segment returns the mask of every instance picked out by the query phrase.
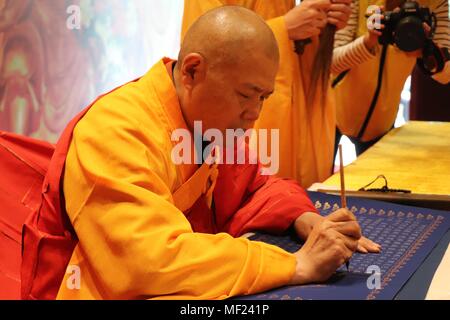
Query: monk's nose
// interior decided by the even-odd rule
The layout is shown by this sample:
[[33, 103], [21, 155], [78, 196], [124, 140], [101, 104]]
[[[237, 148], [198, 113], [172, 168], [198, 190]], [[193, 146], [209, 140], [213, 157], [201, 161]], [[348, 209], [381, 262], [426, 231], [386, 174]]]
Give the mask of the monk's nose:
[[255, 106], [246, 110], [243, 115], [243, 120], [250, 121], [255, 121], [259, 118], [262, 107], [262, 103]]
[[250, 121], [254, 121], [258, 120], [260, 114], [260, 110], [251, 110], [253, 111], [248, 111], [243, 114], [243, 120]]

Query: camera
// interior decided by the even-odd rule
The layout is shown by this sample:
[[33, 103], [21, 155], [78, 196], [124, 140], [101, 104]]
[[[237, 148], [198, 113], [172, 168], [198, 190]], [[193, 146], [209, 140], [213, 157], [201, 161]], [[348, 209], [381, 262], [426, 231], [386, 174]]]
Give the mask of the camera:
[[432, 37], [433, 32], [429, 35], [427, 35], [422, 24], [427, 23], [433, 31], [436, 26], [436, 20], [435, 15], [430, 12], [429, 8], [420, 6], [416, 1], [406, 1], [401, 7], [399, 11], [385, 12], [383, 22], [385, 29], [381, 30], [382, 34], [379, 38], [379, 43], [382, 45], [395, 44], [401, 51], [410, 52], [424, 48], [428, 42]]

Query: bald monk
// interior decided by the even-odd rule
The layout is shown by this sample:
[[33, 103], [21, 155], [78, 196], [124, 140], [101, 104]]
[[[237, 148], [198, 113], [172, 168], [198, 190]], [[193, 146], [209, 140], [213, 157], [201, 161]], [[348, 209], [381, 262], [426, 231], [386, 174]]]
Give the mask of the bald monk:
[[[308, 223], [308, 217], [318, 215], [303, 189], [294, 182], [260, 175], [260, 164], [219, 165], [214, 175], [214, 165], [174, 164], [170, 156], [174, 145], [170, 138], [175, 129], [194, 131], [194, 121], [202, 121], [204, 130], [216, 128], [223, 132], [227, 129], [251, 128], [259, 115], [263, 101], [272, 93], [279, 60], [277, 44], [273, 34], [262, 19], [249, 10], [238, 7], [223, 7], [207, 13], [195, 23], [187, 34], [180, 52], [178, 62], [165, 59], [159, 62], [143, 77], [116, 90], [97, 101], [75, 127], [66, 162], [63, 187], [67, 213], [79, 239], [69, 264], [73, 268], [80, 268], [81, 286], [70, 286], [70, 273], [62, 280], [57, 299], [223, 299], [235, 296], [252, 294], [285, 285], [326, 281], [356, 251], [361, 233], [354, 216], [347, 210], [341, 209], [313, 226]], [[237, 237], [251, 230], [281, 233], [293, 226], [308, 239], [301, 250], [292, 254], [270, 245]], [[205, 186], [194, 183], [203, 167], [211, 170]], [[259, 98], [249, 100], [243, 96], [257, 87]], [[197, 188], [203, 190], [198, 199], [194, 196]]]

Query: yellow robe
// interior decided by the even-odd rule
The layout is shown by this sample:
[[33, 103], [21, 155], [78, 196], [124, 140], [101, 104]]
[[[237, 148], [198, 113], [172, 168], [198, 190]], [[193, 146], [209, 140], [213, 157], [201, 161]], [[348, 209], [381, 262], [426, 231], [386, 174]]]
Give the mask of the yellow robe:
[[[335, 89], [338, 129], [345, 135], [356, 138], [364, 122], [374, 95], [377, 84], [381, 50], [378, 50], [376, 57], [354, 67], [350, 71]], [[374, 112], [363, 136], [361, 141], [370, 141], [383, 135], [389, 131], [394, 123], [397, 115], [401, 98], [401, 93], [407, 79], [411, 74], [416, 63], [416, 58], [410, 56], [393, 46], [389, 46], [383, 73], [383, 81], [379, 97]], [[367, 19], [365, 18], [366, 10], [369, 5], [383, 5], [385, 1], [375, 0], [359, 0], [360, 8], [357, 38], [367, 33]], [[429, 6], [432, 11], [438, 2], [434, 0], [422, 0], [418, 3]]]
[[[172, 131], [178, 128], [187, 128], [182, 116], [174, 86], [163, 61], [159, 61], [142, 79], [126, 85], [100, 99], [76, 126], [67, 158], [64, 179], [64, 190], [67, 212], [80, 241], [72, 256], [67, 273], [60, 287], [57, 299], [224, 299], [232, 296], [255, 293], [286, 284], [294, 274], [296, 261], [294, 256], [276, 247], [240, 238], [234, 238], [224, 233], [214, 235], [210, 234], [194, 233], [188, 220], [174, 204], [172, 195], [196, 170], [196, 165], [175, 165], [171, 159], [171, 151], [174, 145], [170, 138]], [[77, 287], [76, 275], [81, 275], [81, 287]]]
[[275, 1], [261, 0], [185, 0], [182, 36], [184, 36], [188, 28], [200, 15], [211, 9], [225, 4], [234, 5], [241, 5], [254, 11], [263, 17], [271, 28], [278, 42], [281, 57], [280, 62], [280, 68], [276, 78], [275, 92], [264, 104], [260, 118], [254, 127], [264, 129], [280, 129], [280, 166], [279, 175], [296, 179], [305, 189], [315, 182], [322, 182], [330, 176], [332, 171], [333, 153], [336, 126], [334, 101], [329, 94], [323, 108], [318, 101], [311, 105], [307, 105], [306, 97], [309, 87], [311, 71], [318, 44], [317, 38], [313, 39], [313, 44], [307, 47], [304, 54], [300, 57], [294, 52], [294, 44], [288, 37], [283, 15], [296, 5], [294, 0], [279, 0]]

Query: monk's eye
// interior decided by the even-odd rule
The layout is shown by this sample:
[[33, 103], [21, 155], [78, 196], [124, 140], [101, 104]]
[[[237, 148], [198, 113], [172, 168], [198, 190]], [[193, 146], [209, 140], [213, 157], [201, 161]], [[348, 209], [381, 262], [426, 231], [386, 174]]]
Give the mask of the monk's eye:
[[240, 96], [245, 99], [250, 99], [251, 97], [240, 92], [238, 92], [239, 96]]

